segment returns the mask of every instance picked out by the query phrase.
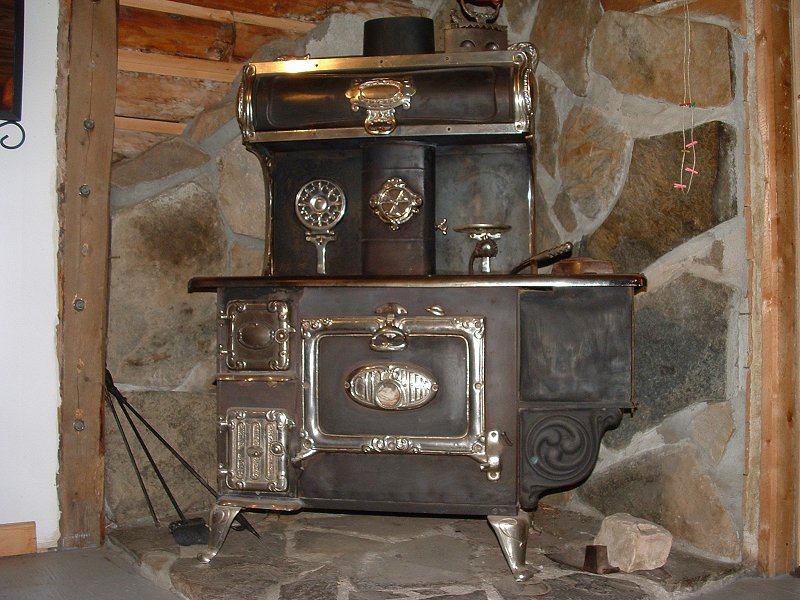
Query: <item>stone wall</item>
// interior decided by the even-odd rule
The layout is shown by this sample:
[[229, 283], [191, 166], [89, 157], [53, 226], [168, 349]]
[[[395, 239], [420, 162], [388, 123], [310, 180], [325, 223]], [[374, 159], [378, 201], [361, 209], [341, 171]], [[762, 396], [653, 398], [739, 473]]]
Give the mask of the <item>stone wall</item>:
[[[603, 513], [626, 512], [658, 522], [680, 539], [716, 557], [740, 559], [743, 521], [741, 505], [745, 423], [744, 368], [746, 354], [747, 268], [742, 210], [744, 189], [743, 40], [741, 10], [717, 15], [713, 3], [697, 1], [691, 6], [689, 61], [692, 106], [686, 106], [684, 81], [686, 20], [673, 7], [657, 12], [651, 2], [575, 0], [567, 11], [561, 3], [539, 2], [530, 40], [540, 49], [537, 173], [538, 248], [571, 239], [586, 255], [612, 260], [620, 272], [644, 272], [650, 285], [636, 300], [635, 360], [636, 414], [606, 436], [598, 465], [589, 481], [566, 499], [574, 508], [591, 508]], [[688, 188], [688, 173], [681, 168], [693, 165], [697, 172]], [[696, 155], [680, 152], [694, 139]], [[620, 5], [640, 12], [614, 11]], [[673, 184], [683, 181], [687, 189], [676, 189]]]
[[[560, 499], [574, 507], [607, 513], [623, 511], [663, 524], [678, 538], [709, 554], [734, 560], [740, 558], [742, 527], [741, 503], [745, 421], [746, 291], [745, 225], [742, 218], [744, 157], [743, 59], [745, 43], [741, 4], [697, 0], [691, 3], [690, 77], [694, 107], [683, 107], [686, 21], [674, 4], [630, 0], [506, 0], [505, 13], [511, 42], [530, 40], [539, 49], [536, 169], [537, 249], [572, 240], [583, 254], [614, 261], [618, 271], [646, 273], [650, 287], [636, 301], [636, 414], [607, 436], [595, 474], [578, 491]], [[187, 295], [186, 284], [194, 275], [258, 275], [263, 247], [263, 188], [259, 163], [240, 146], [232, 92], [218, 106], [200, 115], [183, 135], [114, 167], [109, 367], [132, 403], [169, 431], [213, 483], [214, 298], [209, 294]], [[300, 42], [288, 41], [261, 49], [255, 59], [269, 59], [284, 53], [324, 56], [359, 54], [363, 19], [377, 16], [375, 3], [363, 14], [350, 2], [345, 13], [332, 16]], [[122, 524], [148, 517], [114, 424], [109, 418], [107, 444], [109, 519]], [[382, 14], [427, 14], [444, 24], [455, 1], [395, 1]], [[211, 497], [176, 470], [181, 502], [193, 511], [209, 504]], [[684, 158], [697, 169], [689, 190], [675, 190]], [[690, 139], [697, 139], [696, 156], [680, 152]], [[169, 503], [159, 498], [159, 511], [170, 519]]]

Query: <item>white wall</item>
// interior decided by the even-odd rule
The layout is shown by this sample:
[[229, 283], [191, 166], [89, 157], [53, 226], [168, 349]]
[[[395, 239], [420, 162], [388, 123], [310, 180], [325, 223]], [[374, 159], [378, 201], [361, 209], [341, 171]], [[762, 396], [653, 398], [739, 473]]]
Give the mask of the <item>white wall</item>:
[[[36, 521], [38, 547], [55, 547], [59, 537], [59, 509], [56, 484], [58, 465], [58, 409], [60, 401], [56, 340], [57, 312], [57, 221], [56, 170], [57, 162], [55, 125], [56, 107], [55, 90], [56, 80], [58, 0], [27, 0], [25, 4], [25, 19], [22, 123], [26, 132], [26, 142], [15, 151], [0, 147], [0, 481], [0, 524], [27, 521]], [[20, 140], [13, 126], [0, 127], [0, 136], [8, 135], [7, 145]]]

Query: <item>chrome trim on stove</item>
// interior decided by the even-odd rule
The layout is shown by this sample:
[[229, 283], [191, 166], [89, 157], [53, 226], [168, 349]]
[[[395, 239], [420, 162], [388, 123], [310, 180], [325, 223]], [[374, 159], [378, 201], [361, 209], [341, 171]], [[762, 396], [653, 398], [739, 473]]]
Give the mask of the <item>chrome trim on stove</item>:
[[243, 141], [247, 141], [252, 140], [255, 134], [252, 95], [255, 79], [257, 72], [257, 68], [255, 64], [251, 63], [244, 65], [242, 73], [242, 77], [237, 96], [237, 117], [242, 133]]
[[403, 224], [411, 220], [418, 212], [423, 203], [423, 199], [421, 195], [412, 190], [402, 178], [394, 177], [386, 180], [380, 189], [369, 198], [369, 207], [379, 220], [389, 225], [391, 230], [396, 231]]
[[227, 327], [227, 343], [219, 345], [218, 351], [228, 369], [238, 371], [250, 370], [261, 371], [287, 371], [290, 365], [290, 354], [289, 341], [294, 330], [290, 324], [289, 303], [281, 300], [261, 301], [235, 300], [229, 302], [219, 316], [220, 327]]
[[439, 387], [433, 374], [422, 367], [406, 363], [390, 363], [386, 362], [366, 365], [360, 367], [349, 374], [344, 384], [347, 395], [358, 404], [371, 408], [392, 411], [416, 409], [426, 405], [434, 398]]
[[396, 128], [395, 108], [401, 107], [407, 110], [411, 107], [411, 99], [415, 95], [416, 90], [411, 80], [407, 78], [401, 80], [386, 78], [376, 78], [365, 81], [355, 79], [344, 95], [349, 99], [353, 111], [358, 112], [362, 107], [366, 112], [366, 117], [364, 123], [364, 130], [371, 135], [390, 135]]
[[[291, 461], [298, 464], [319, 452], [384, 452], [439, 455], [462, 455], [475, 459], [491, 481], [499, 479], [501, 468], [500, 454], [502, 449], [500, 432], [487, 431], [485, 425], [484, 372], [485, 348], [485, 320], [479, 316], [407, 316], [398, 308], [374, 316], [324, 317], [302, 320], [301, 325], [303, 348], [303, 381], [304, 397], [303, 428], [300, 433], [301, 449]], [[413, 348], [414, 337], [433, 336], [461, 338], [466, 346], [467, 374], [464, 391], [466, 401], [464, 407], [468, 425], [464, 434], [459, 436], [421, 436], [343, 435], [327, 433], [320, 425], [319, 414], [320, 405], [326, 401], [319, 394], [318, 374], [320, 368], [319, 347], [321, 340], [329, 336], [344, 336], [369, 340], [373, 334], [388, 326], [398, 328], [407, 338], [409, 347]]]
[[539, 581], [534, 578], [534, 571], [532, 567], [526, 564], [526, 555], [528, 536], [531, 525], [531, 515], [524, 511], [519, 511], [517, 516], [505, 516], [489, 515], [488, 520], [497, 537], [508, 565], [516, 581], [521, 582], [532, 580]]
[[255, 70], [256, 75], [272, 74], [333, 73], [344, 71], [369, 73], [378, 69], [400, 69], [404, 70], [434, 68], [500, 66], [504, 64], [515, 63], [514, 50], [496, 51], [398, 55], [371, 57], [359, 56], [305, 59], [305, 58], [280, 61], [270, 61], [249, 63]]
[[288, 460], [287, 455], [288, 432], [295, 426], [287, 411], [277, 409], [267, 410], [257, 410], [238, 408], [230, 408], [224, 418], [220, 416], [219, 429], [227, 433], [226, 448], [226, 465], [219, 469], [219, 475], [224, 478], [225, 484], [231, 490], [261, 490], [273, 492], [279, 492], [288, 490], [288, 480], [287, 476]]
[[533, 121], [536, 83], [534, 73], [538, 63], [538, 56], [537, 51], [531, 43], [519, 43], [511, 46], [512, 60], [519, 67], [515, 70], [513, 84], [514, 88], [515, 126], [518, 132], [533, 133]]
[[278, 383], [284, 383], [294, 381], [294, 377], [278, 375], [264, 374], [235, 374], [218, 374], [215, 379], [217, 381], [242, 382], [255, 382]]

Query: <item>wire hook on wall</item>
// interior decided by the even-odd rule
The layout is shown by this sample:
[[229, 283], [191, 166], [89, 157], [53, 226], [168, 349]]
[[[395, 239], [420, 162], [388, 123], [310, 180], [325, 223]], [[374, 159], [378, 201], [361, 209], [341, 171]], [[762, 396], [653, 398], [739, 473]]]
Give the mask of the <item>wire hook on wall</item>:
[[0, 135], [0, 146], [6, 149], [11, 149], [11, 150], [19, 148], [24, 143], [26, 135], [24, 129], [20, 123], [16, 121], [2, 121], [0, 124], [0, 131], [4, 127], [11, 125], [16, 127], [18, 130], [20, 138], [18, 143], [6, 143], [10, 136], [9, 134]]

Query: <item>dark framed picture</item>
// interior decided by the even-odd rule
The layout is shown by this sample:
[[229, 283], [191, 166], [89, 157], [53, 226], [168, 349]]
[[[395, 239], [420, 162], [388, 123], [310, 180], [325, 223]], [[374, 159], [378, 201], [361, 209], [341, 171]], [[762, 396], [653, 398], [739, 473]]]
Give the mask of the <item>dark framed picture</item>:
[[0, 0], [0, 120], [20, 121], [22, 114], [22, 93], [24, 0]]

